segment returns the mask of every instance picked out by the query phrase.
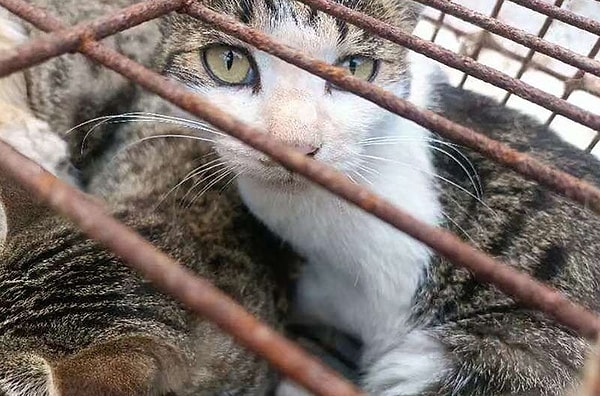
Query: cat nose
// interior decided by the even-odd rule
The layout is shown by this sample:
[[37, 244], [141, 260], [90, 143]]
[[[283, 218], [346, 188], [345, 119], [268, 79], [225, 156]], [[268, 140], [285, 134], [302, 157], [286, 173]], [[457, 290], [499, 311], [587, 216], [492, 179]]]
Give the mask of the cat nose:
[[[319, 151], [321, 147], [319, 146], [308, 144], [292, 144], [291, 147], [297, 151], [309, 157], [314, 158]], [[259, 160], [263, 165], [271, 167], [279, 165], [277, 163], [266, 156], [262, 156]]]
[[299, 144], [301, 145], [295, 144], [297, 145], [293, 145], [293, 148], [305, 155], [309, 157], [313, 157], [317, 154], [320, 149], [320, 147], [315, 145], [307, 144]]

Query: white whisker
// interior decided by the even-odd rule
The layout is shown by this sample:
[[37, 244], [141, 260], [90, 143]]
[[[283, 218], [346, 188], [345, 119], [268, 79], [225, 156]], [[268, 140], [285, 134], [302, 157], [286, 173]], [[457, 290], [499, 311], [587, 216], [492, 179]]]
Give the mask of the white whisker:
[[237, 178], [242, 175], [243, 175], [244, 171], [243, 170], [239, 172], [234, 174], [234, 176], [226, 183], [224, 185], [219, 191], [219, 193], [220, 193], [224, 192], [229, 185]]
[[206, 185], [202, 190], [193, 197], [188, 207], [190, 206], [198, 199], [208, 191], [214, 186], [232, 173], [231, 169], [226, 168], [226, 172], [217, 177]]
[[475, 246], [477, 245], [477, 244], [473, 238], [453, 219], [448, 215], [445, 212], [441, 211], [442, 216], [445, 218], [457, 228], [461, 233], [465, 235], [470, 242]]
[[359, 172], [357, 171], [353, 171], [353, 174], [359, 177], [364, 180], [367, 184], [372, 185], [373, 185], [373, 183], [363, 175]]
[[351, 183], [358, 184], [354, 178], [352, 178], [352, 176], [348, 174], [345, 175], [351, 180], [349, 181], [353, 182]]
[[447, 156], [459, 165], [464, 172], [467, 176], [474, 189], [475, 193], [478, 198], [482, 198], [482, 190], [481, 183], [478, 176], [476, 172], [475, 174], [479, 183], [479, 189], [470, 172], [467, 169], [458, 159], [449, 153], [442, 149], [434, 146], [428, 146], [432, 149], [442, 153]]
[[[174, 186], [166, 193], [161, 197], [156, 207], [160, 206], [166, 199], [172, 193], [187, 181], [200, 174], [220, 165], [224, 165], [219, 157], [215, 159], [210, 161], [194, 169], [184, 176], [184, 178]], [[214, 154], [212, 152], [206, 155]], [[216, 165], [214, 162], [218, 162]], [[215, 165], [209, 166], [213, 164]]]
[[385, 137], [372, 138], [366, 139], [360, 142], [360, 146], [371, 146], [395, 144], [407, 142], [433, 142], [448, 147], [459, 155], [469, 166], [472, 172], [469, 172], [461, 162], [455, 157], [446, 151], [438, 147], [429, 144], [428, 147], [446, 155], [457, 163], [465, 173], [473, 186], [476, 195], [481, 198], [483, 194], [483, 187], [477, 171], [471, 160], [456, 147], [462, 147], [462, 146], [450, 143], [442, 140], [426, 137], [419, 138], [396, 136], [383, 136]]
[[[216, 168], [216, 170], [204, 176], [193, 184], [182, 198], [183, 202], [188, 196], [188, 195], [204, 182], [212, 178], [225, 172], [229, 171], [225, 163], [221, 163], [220, 166], [215, 165], [210, 168], [212, 169]], [[203, 171], [206, 172], [211, 169], [208, 169]]]
[[145, 112], [131, 112], [127, 113], [98, 117], [81, 123], [65, 132], [66, 135], [83, 126], [98, 122], [117, 119], [151, 119], [169, 121], [175, 121], [183, 123], [191, 127], [198, 127], [219, 135], [226, 136], [223, 133], [218, 131], [207, 123], [201, 122], [195, 120], [155, 113]]
[[208, 124], [192, 120], [153, 113], [147, 113], [135, 112], [133, 113], [126, 113], [117, 115], [98, 117], [80, 124], [68, 130], [65, 134], [68, 134], [77, 129], [83, 126], [95, 123], [87, 132], [84, 137], [81, 144], [81, 152], [83, 153], [87, 140], [92, 133], [101, 126], [107, 123], [116, 124], [130, 122], [155, 122], [172, 124], [205, 132], [221, 136], [227, 136]]
[[201, 141], [212, 143], [214, 143], [214, 140], [200, 137], [196, 136], [185, 135], [175, 134], [164, 134], [162, 135], [156, 135], [145, 137], [133, 142], [118, 150], [111, 159], [111, 161], [115, 159], [121, 152], [129, 150], [132, 147], [144, 142], [155, 139], [168, 138], [182, 138]]
[[497, 216], [494, 210], [490, 207], [481, 199], [472, 193], [468, 190], [456, 183], [446, 178], [435, 173], [430, 172], [419, 168], [412, 165], [412, 164], [392, 159], [374, 156], [363, 154], [359, 154], [360, 157], [392, 163], [404, 166], [409, 168], [426, 174], [443, 181], [451, 185], [467, 194], [474, 199], [480, 203], [495, 216]]
[[359, 164], [357, 164], [357, 167], [362, 170], [374, 176], [379, 176], [380, 174], [380, 172], [368, 166], [363, 163]]

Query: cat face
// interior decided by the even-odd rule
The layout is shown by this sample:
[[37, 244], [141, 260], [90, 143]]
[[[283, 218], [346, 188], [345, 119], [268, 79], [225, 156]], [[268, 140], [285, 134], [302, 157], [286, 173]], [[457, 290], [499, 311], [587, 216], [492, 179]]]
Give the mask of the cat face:
[[[277, 140], [297, 148], [306, 154], [349, 174], [358, 166], [357, 153], [361, 152], [361, 142], [366, 138], [383, 135], [393, 115], [375, 105], [279, 59], [257, 50], [242, 42], [189, 17], [175, 16], [168, 20], [164, 29], [167, 38], [164, 48], [165, 70], [167, 74], [180, 80], [193, 90], [208, 96], [211, 101], [243, 121], [264, 131]], [[406, 49], [371, 35], [353, 26], [291, 0], [247, 0], [229, 1], [221, 0], [209, 2], [209, 7], [227, 14], [291, 47], [301, 50], [310, 56], [343, 68], [359, 79], [371, 82], [405, 98], [408, 93], [410, 80], [407, 72]], [[300, 178], [289, 173], [262, 154], [227, 136], [214, 136], [216, 150], [232, 169], [252, 178], [278, 184], [300, 183]], [[418, 13], [414, 4], [401, 0], [342, 0], [343, 4], [409, 31], [413, 28]]]

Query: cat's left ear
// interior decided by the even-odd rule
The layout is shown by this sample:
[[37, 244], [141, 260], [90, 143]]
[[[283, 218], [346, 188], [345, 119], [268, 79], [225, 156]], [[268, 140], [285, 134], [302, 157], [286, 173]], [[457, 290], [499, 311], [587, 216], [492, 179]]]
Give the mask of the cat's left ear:
[[414, 1], [398, 0], [394, 0], [400, 8], [406, 22], [410, 27], [410, 32], [413, 31], [424, 9], [424, 6]]
[[384, 21], [392, 24], [407, 32], [411, 32], [413, 31], [424, 8], [422, 5], [414, 1], [406, 0], [374, 0], [376, 1], [365, 2], [361, 2], [358, 8], [359, 11], [363, 11]]

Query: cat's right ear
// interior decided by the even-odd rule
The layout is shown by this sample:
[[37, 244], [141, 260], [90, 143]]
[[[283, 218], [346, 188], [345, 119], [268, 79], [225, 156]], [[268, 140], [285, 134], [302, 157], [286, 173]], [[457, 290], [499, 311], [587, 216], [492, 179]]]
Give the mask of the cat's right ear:
[[47, 209], [40, 203], [31, 194], [21, 187], [17, 183], [0, 172], [0, 249], [12, 235], [21, 232], [31, 223], [47, 213]]

